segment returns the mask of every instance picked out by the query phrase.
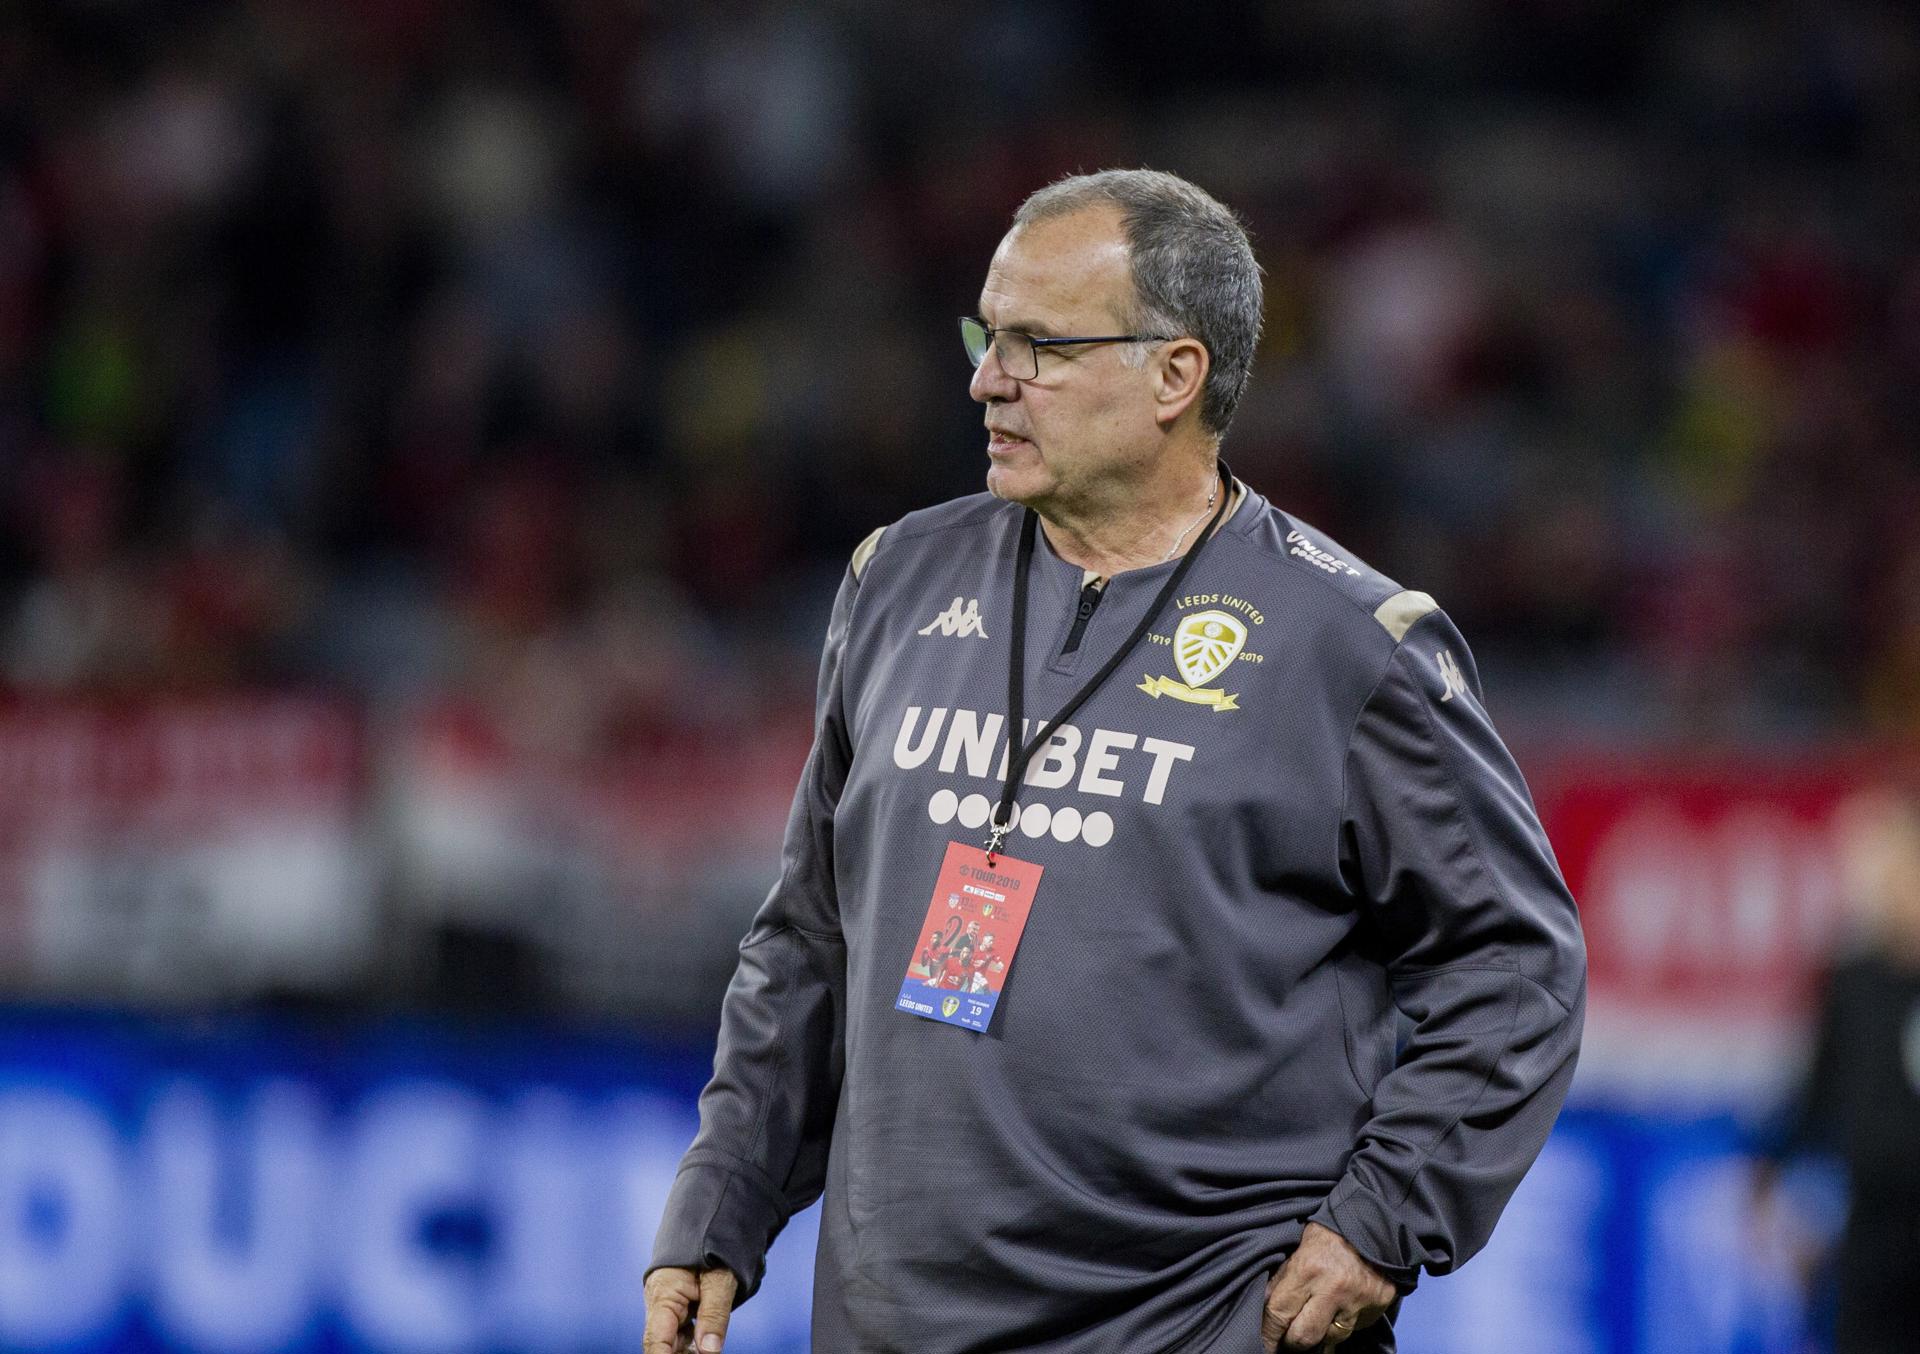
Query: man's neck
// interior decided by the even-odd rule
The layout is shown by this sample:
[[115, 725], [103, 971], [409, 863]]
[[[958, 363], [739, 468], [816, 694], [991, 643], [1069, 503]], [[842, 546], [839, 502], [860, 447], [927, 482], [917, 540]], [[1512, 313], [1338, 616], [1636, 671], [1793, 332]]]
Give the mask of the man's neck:
[[1114, 502], [1078, 508], [1050, 505], [1038, 511], [1050, 545], [1059, 557], [1103, 578], [1129, 570], [1155, 565], [1185, 553], [1205, 535], [1208, 522], [1220, 508], [1220, 496], [1230, 492], [1212, 459], [1172, 477], [1173, 483]]

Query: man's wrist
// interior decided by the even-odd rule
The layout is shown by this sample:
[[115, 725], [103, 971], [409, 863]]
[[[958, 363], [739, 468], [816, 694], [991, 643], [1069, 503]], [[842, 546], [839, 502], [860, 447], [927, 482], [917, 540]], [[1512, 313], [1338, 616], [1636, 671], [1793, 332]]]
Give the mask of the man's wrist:
[[736, 1169], [731, 1161], [720, 1155], [693, 1149], [684, 1157], [664, 1211], [648, 1272], [655, 1268], [672, 1267], [698, 1271], [725, 1268], [738, 1279], [737, 1306], [756, 1292], [763, 1277], [765, 1252], [787, 1216], [752, 1176]]
[[1351, 1175], [1343, 1179], [1307, 1220], [1308, 1224], [1321, 1226], [1339, 1236], [1356, 1255], [1404, 1295], [1414, 1289], [1420, 1276], [1418, 1263], [1408, 1263], [1398, 1242], [1401, 1229], [1398, 1220], [1388, 1211], [1383, 1200]]

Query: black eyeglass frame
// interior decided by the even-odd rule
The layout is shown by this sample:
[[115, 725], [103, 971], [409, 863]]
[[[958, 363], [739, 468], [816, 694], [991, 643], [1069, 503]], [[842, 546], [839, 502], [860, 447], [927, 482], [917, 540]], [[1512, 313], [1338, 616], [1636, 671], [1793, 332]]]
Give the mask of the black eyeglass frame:
[[[959, 317], [964, 349], [976, 370], [984, 361], [987, 352], [996, 348], [995, 336], [1000, 333], [1011, 333], [1025, 339], [1033, 352], [1034, 371], [1029, 375], [1020, 376], [1008, 369], [1007, 374], [1012, 379], [1023, 381], [1037, 379], [1039, 353], [1042, 348], [1122, 342], [1168, 342], [1173, 336], [1142, 334], [1094, 336], [1071, 336], [1040, 338], [1013, 329], [989, 327], [976, 317]], [[973, 346], [968, 340], [969, 327], [979, 330], [985, 338], [978, 357], [974, 356]]]

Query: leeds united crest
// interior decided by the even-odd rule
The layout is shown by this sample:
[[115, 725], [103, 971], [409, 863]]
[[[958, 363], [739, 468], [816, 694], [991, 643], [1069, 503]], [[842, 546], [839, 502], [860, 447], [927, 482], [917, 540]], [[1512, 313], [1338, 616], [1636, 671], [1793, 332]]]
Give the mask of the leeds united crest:
[[1238, 708], [1235, 694], [1205, 685], [1226, 673], [1244, 647], [1249, 634], [1244, 623], [1234, 615], [1217, 609], [1188, 614], [1177, 623], [1172, 642], [1174, 661], [1184, 681], [1150, 675], [1137, 688], [1156, 698], [1164, 696], [1213, 708], [1216, 712]]

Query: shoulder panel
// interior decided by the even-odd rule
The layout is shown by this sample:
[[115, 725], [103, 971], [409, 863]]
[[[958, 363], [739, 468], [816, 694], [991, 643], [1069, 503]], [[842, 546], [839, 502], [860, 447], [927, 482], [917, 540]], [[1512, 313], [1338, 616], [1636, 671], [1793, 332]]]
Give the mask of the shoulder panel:
[[856, 548], [851, 557], [850, 568], [855, 579], [858, 580], [877, 549], [883, 534], [887, 529], [885, 525], [871, 532]]
[[1403, 640], [1408, 630], [1421, 618], [1438, 609], [1438, 603], [1429, 595], [1421, 591], [1405, 590], [1392, 594], [1373, 611], [1374, 618], [1397, 644]]

